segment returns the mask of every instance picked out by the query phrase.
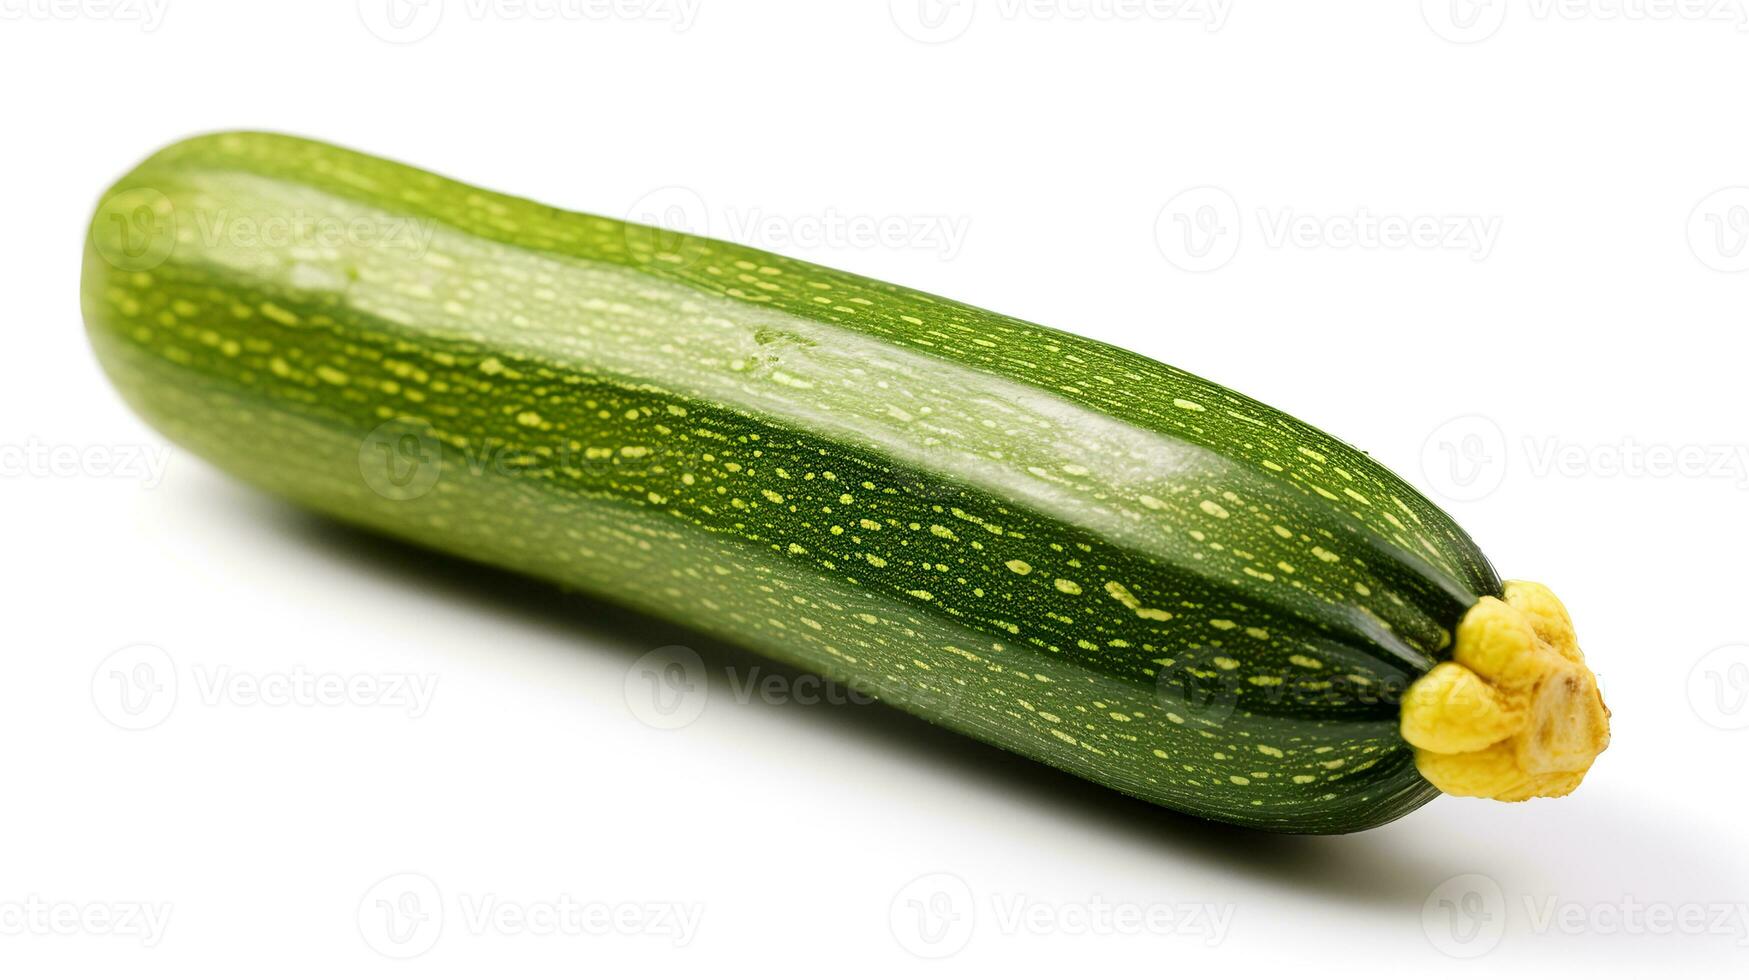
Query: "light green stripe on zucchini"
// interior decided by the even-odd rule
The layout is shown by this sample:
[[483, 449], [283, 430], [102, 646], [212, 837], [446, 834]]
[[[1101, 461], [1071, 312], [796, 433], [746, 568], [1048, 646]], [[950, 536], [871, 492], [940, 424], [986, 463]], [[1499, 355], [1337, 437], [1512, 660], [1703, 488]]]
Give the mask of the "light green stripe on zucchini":
[[[582, 588], [718, 634], [868, 690], [929, 719], [1142, 798], [1215, 819], [1290, 831], [1337, 832], [1383, 823], [1431, 797], [1396, 730], [1396, 696], [1440, 658], [1463, 611], [1500, 587], [1485, 559], [1442, 513], [1360, 452], [1218, 386], [1118, 349], [922, 294], [741, 247], [542, 207], [336, 148], [280, 136], [226, 133], [171, 146], [120, 182], [96, 216], [85, 276], [86, 318], [102, 362], [132, 405], [173, 439], [248, 481], [356, 524]], [[239, 219], [296, 219], [318, 230], [266, 239], [234, 234]], [[141, 235], [168, 230], [176, 244], [140, 251]]]

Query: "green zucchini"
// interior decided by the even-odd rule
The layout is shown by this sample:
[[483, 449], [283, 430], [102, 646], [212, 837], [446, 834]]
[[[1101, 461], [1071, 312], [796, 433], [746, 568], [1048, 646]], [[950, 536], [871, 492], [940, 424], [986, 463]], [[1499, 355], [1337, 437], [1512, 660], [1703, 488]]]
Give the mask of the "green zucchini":
[[[1565, 792], [1519, 730], [1527, 715], [1588, 711], [1596, 689], [1556, 703], [1535, 693], [1552, 668], [1504, 679], [1453, 639], [1473, 609], [1533, 618], [1523, 646], [1552, 650], [1547, 604], [1514, 600], [1477, 547], [1445, 514], [1364, 453], [1248, 397], [1124, 350], [925, 294], [732, 244], [545, 207], [325, 144], [272, 134], [224, 133], [180, 142], [152, 156], [104, 195], [91, 224], [83, 276], [83, 311], [99, 361], [131, 406], [169, 438], [249, 483], [356, 525], [598, 594], [771, 654], [958, 731], [1146, 800], [1215, 820], [1290, 832], [1344, 833], [1396, 819], [1439, 793], [1422, 773], [1460, 758], [1476, 796]], [[1441, 683], [1494, 699], [1458, 719], [1438, 697], [1408, 726], [1405, 694], [1445, 660], [1477, 672]]]

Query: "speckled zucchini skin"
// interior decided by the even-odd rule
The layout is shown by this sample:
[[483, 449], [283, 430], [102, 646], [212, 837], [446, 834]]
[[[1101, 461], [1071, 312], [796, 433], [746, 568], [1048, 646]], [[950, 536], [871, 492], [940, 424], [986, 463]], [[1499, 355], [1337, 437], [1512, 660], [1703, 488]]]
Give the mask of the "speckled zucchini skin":
[[93, 221], [83, 277], [84, 316], [101, 363], [132, 407], [174, 441], [248, 482], [341, 519], [458, 555], [561, 582], [716, 634], [855, 686], [932, 721], [1148, 801], [1217, 820], [1283, 831], [1337, 834], [1391, 821], [1433, 797], [1396, 730], [1401, 691], [1443, 657], [1464, 610], [1502, 587], [1484, 556], [1446, 515], [1362, 452], [1243, 395], [1118, 348], [910, 290], [727, 243], [551, 209], [331, 146], [278, 135], [230, 132], [177, 143], [149, 159], [107, 193]]

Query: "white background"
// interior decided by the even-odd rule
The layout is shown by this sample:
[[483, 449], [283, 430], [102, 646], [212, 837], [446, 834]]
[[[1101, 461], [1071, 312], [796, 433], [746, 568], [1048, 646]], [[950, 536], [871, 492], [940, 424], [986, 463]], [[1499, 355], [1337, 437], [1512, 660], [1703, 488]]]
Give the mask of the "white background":
[[[1743, 386], [1749, 301], [1749, 38], [1740, 4], [1371, 3], [1065, 4], [674, 0], [599, 7], [428, 0], [391, 21], [386, 1], [0, 0], [6, 353], [0, 360], [4, 635], [0, 711], [9, 789], [0, 818], [0, 972], [8, 976], [550, 976], [1233, 975], [1277, 969], [1308, 976], [1611, 975], [1743, 976], [1749, 959], [1744, 869], [1749, 626], [1742, 617], [1749, 545], [1749, 398]], [[1450, 509], [1507, 575], [1549, 582], [1568, 603], [1615, 714], [1615, 743], [1574, 798], [1515, 806], [1445, 798], [1386, 828], [1346, 838], [1300, 840], [1221, 830], [1129, 801], [873, 706], [736, 695], [751, 676], [805, 697], [808, 687], [757, 656], [592, 602], [341, 531], [247, 491], [166, 444], [124, 410], [88, 353], [76, 304], [82, 233], [99, 191], [150, 151], [178, 137], [219, 128], [266, 128], [325, 138], [565, 207], [613, 215], [680, 215], [696, 229], [966, 300], [1132, 348], [1258, 396], [1366, 448]], [[697, 650], [710, 686], [696, 722], [664, 731], [638, 705], [638, 658], [676, 643]], [[260, 704], [247, 685], [299, 677], [435, 684], [427, 704], [357, 693], [336, 704]], [[564, 897], [615, 915], [606, 928], [518, 932], [480, 909], [538, 914]], [[1172, 930], [1104, 932], [1101, 908], [1188, 913]], [[120, 678], [149, 678], [158, 696], [137, 716], [115, 701]], [[169, 917], [161, 930], [101, 921], [143, 907]]]

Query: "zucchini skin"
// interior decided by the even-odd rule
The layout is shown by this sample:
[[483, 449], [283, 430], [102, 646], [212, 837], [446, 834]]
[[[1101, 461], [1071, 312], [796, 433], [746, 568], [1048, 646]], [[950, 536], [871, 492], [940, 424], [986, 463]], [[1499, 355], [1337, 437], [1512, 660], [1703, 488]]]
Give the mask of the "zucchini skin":
[[929, 295], [732, 244], [549, 208], [329, 145], [274, 134], [221, 133], [177, 143], [147, 160], [104, 195], [88, 236], [81, 296], [89, 335], [102, 365], [131, 407], [174, 441], [249, 483], [355, 525], [571, 586], [719, 635], [866, 691], [916, 715], [1134, 796], [1205, 818], [1278, 831], [1340, 834], [1386, 823], [1434, 797], [1397, 730], [1404, 689], [1447, 655], [1456, 622], [1501, 583], [1472, 540], [1440, 510], [1362, 452], [1261, 403], [1132, 352]]

